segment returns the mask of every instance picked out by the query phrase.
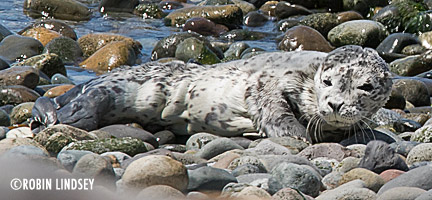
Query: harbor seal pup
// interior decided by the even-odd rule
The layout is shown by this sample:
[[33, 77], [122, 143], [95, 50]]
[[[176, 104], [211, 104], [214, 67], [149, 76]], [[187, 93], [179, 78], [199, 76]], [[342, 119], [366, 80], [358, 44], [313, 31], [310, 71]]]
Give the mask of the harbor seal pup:
[[[61, 96], [48, 100], [42, 98], [36, 101], [33, 113], [35, 119], [32, 127], [51, 125], [57, 123], [67, 124], [86, 130], [92, 130], [115, 123], [137, 122], [147, 129], [162, 127], [180, 135], [188, 135], [199, 132], [207, 132], [222, 136], [235, 136], [248, 132], [257, 132], [267, 137], [299, 136], [311, 141], [329, 141], [340, 140], [351, 130], [362, 124], [386, 103], [391, 91], [392, 83], [387, 63], [372, 49], [358, 46], [343, 46], [329, 53], [310, 51], [284, 52], [274, 52], [261, 54], [248, 59], [207, 66], [177, 61], [166, 63], [151, 62], [138, 66], [118, 69], [77, 86]], [[43, 110], [56, 110], [56, 112], [44, 113]]]

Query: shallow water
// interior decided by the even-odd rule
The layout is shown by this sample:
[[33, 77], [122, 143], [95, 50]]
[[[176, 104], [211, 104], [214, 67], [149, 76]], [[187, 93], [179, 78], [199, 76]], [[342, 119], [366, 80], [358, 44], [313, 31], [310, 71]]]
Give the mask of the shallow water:
[[[141, 17], [127, 13], [119, 13], [104, 15], [97, 11], [97, 3], [95, 4], [86, 4], [93, 12], [92, 18], [88, 21], [75, 22], [73, 21], [63, 21], [75, 29], [78, 37], [91, 33], [111, 33], [118, 34], [130, 37], [140, 42], [143, 46], [141, 60], [144, 62], [150, 61], [151, 52], [155, 44], [161, 39], [176, 32], [181, 32], [180, 28], [165, 26], [161, 19], [142, 19]], [[0, 23], [13, 32], [17, 32], [36, 21], [23, 13], [23, 4], [24, 0], [0, 0]], [[244, 41], [252, 47], [258, 47], [268, 51], [272, 51], [276, 50], [276, 45], [274, 36], [257, 41]], [[89, 77], [94, 77], [94, 74], [79, 70], [78, 71], [72, 70], [70, 65], [68, 71], [69, 76], [75, 83], [79, 83], [89, 79]], [[274, 27], [274, 23], [270, 21], [262, 27], [252, 28], [243, 27], [246, 29], [264, 32], [273, 32]], [[218, 40], [214, 38], [209, 38], [212, 40]], [[98, 2], [96, 1], [85, 1], [88, 2]]]

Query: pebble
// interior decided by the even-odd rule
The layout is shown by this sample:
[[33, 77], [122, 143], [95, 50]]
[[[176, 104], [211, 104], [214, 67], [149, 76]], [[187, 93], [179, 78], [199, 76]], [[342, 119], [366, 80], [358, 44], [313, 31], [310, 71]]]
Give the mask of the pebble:
[[231, 194], [231, 198], [242, 199], [271, 199], [271, 195], [266, 191], [263, 189], [259, 188], [255, 186], [248, 186], [241, 190], [240, 192]]
[[[9, 114], [5, 111], [1, 109], [0, 110], [0, 126], [8, 126], [12, 125], [10, 123], [10, 118]], [[2, 128], [0, 128], [0, 140], [4, 138], [5, 137], [5, 133], [3, 132], [7, 132]]]
[[315, 51], [328, 52], [332, 51], [334, 49], [326, 39], [316, 30], [312, 28], [305, 26], [301, 25], [297, 26], [291, 28], [286, 31], [282, 40], [278, 45], [279, 50], [290, 51], [311, 50]]
[[367, 189], [364, 182], [360, 180], [354, 180], [334, 189], [330, 190], [327, 190], [319, 195], [319, 196], [314, 199], [318, 200], [339, 199], [344, 199], [349, 197], [349, 199], [373, 200], [377, 199], [377, 197], [376, 193], [371, 190]]
[[209, 35], [217, 36], [228, 31], [227, 27], [223, 25], [217, 24], [208, 19], [201, 17], [193, 17], [195, 18], [191, 18], [186, 21], [183, 27], [183, 31], [192, 31], [204, 36], [211, 36]]
[[243, 19], [243, 23], [245, 26], [252, 27], [257, 27], [262, 26], [269, 20], [267, 16], [256, 11], [251, 11], [246, 16], [245, 15]]
[[399, 187], [415, 187], [420, 188], [425, 190], [429, 190], [432, 189], [432, 166], [427, 165], [425, 166], [421, 166], [411, 170], [399, 176], [383, 185], [377, 194], [380, 195], [384, 193], [386, 191], [392, 188]]
[[41, 149], [43, 149], [45, 148], [35, 141], [28, 138], [7, 138], [0, 140], [0, 155], [6, 152], [12, 148], [18, 146], [26, 145], [29, 146], [35, 146]]
[[432, 69], [429, 64], [432, 64], [431, 53], [431, 51], [427, 51], [419, 55], [415, 55], [409, 56], [395, 60], [390, 63], [390, 70], [398, 75], [403, 76], [412, 76], [417, 75], [421, 73], [426, 72]]
[[246, 152], [258, 155], [291, 155], [291, 151], [287, 148], [270, 140], [268, 140], [264, 139], [255, 146], [255, 147], [247, 149], [245, 152]]
[[405, 99], [411, 103], [415, 106], [430, 106], [431, 102], [429, 97], [430, 95], [427, 86], [422, 82], [418, 80], [408, 79], [398, 79], [394, 82], [393, 86], [395, 90], [399, 90], [405, 98]]
[[167, 144], [172, 143], [174, 143], [176, 138], [175, 134], [170, 131], [166, 130], [162, 131], [161, 131], [154, 134], [154, 136], [156, 139], [159, 145]]
[[400, 170], [394, 169], [389, 169], [387, 170], [386, 170], [381, 173], [380, 174], [381, 177], [385, 182], [386, 183], [390, 181], [404, 173], [406, 172]]
[[388, 62], [402, 57], [406, 56], [402, 54], [402, 51], [406, 46], [415, 44], [419, 44], [419, 40], [415, 35], [408, 33], [395, 33], [391, 34], [387, 37], [378, 45], [376, 49], [379, 54]]
[[427, 200], [432, 199], [432, 190], [428, 190], [428, 191], [423, 193], [414, 200]]
[[126, 42], [129, 46], [133, 48], [136, 54], [141, 50], [142, 46], [139, 42], [136, 41], [129, 37], [124, 36], [115, 34], [99, 33], [95, 33], [93, 34], [88, 34], [81, 37], [77, 40], [78, 43], [81, 48], [84, 57], [88, 57], [94, 54], [94, 53], [108, 44], [118, 41], [122, 41]]
[[176, 58], [185, 62], [188, 62], [189, 60], [193, 60], [199, 63], [204, 64], [213, 64], [221, 62], [217, 55], [208, 48], [204, 42], [196, 38], [192, 37], [186, 39], [178, 44], [175, 53], [175, 58]]
[[16, 61], [21, 61], [25, 59], [29, 58], [33, 56], [38, 55], [42, 52], [43, 48], [43, 45], [37, 40], [33, 38], [16, 35], [10, 35], [6, 37], [0, 42], [0, 56], [8, 62], [12, 63]]
[[103, 12], [101, 13], [110, 12], [129, 12], [131, 13], [134, 9], [135, 7], [139, 5], [139, 0], [101, 0], [98, 7], [98, 11]]
[[45, 74], [49, 77], [51, 77], [55, 74], [57, 73], [61, 74], [66, 75], [66, 69], [63, 62], [60, 57], [56, 54], [45, 53], [43, 54], [37, 55], [26, 59], [18, 63], [15, 63], [11, 66], [15, 67], [20, 66], [31, 66], [39, 70]]
[[39, 81], [39, 72], [35, 69], [33, 67], [27, 66], [16, 66], [18, 67], [14, 67], [3, 70], [0, 71], [0, 84], [4, 86], [22, 85], [31, 89], [34, 89], [37, 85]]
[[34, 135], [29, 127], [20, 127], [11, 130], [6, 133], [6, 138], [33, 138], [34, 136]]
[[361, 160], [358, 166], [362, 168], [368, 169], [376, 173], [380, 173], [388, 169], [397, 169], [405, 171], [408, 171], [408, 168], [404, 160], [397, 154], [394, 151], [387, 143], [380, 141], [372, 141], [367, 144], [365, 155]]
[[134, 14], [142, 17], [142, 19], [160, 19], [164, 17], [166, 15], [160, 7], [163, 7], [155, 3], [146, 3], [144, 4], [140, 4], [134, 8], [133, 12]]
[[406, 160], [407, 164], [410, 166], [417, 162], [428, 161], [432, 161], [432, 143], [421, 143], [412, 148], [412, 149], [408, 154]]
[[63, 165], [65, 169], [71, 172], [72, 172], [73, 169], [78, 160], [82, 157], [87, 154], [92, 154], [94, 153], [90, 151], [78, 150], [62, 150], [64, 151], [60, 151], [57, 155], [57, 160]]
[[77, 36], [73, 28], [60, 20], [52, 19], [46, 19], [38, 21], [37, 21], [20, 31], [17, 33], [20, 34], [26, 31], [27, 30], [36, 27], [42, 27], [59, 33], [63, 36], [68, 37], [74, 40], [77, 40]]
[[339, 182], [340, 185], [347, 183], [353, 180], [359, 179], [365, 182], [366, 187], [370, 189], [375, 192], [377, 192], [385, 183], [384, 179], [379, 175], [369, 170], [362, 168], [355, 168], [344, 174]]
[[172, 200], [185, 199], [185, 195], [180, 191], [179, 190], [167, 185], [153, 185], [148, 187], [147, 187], [140, 191], [136, 197], [136, 199], [153, 199], [157, 200], [161, 199], [168, 200]]
[[224, 25], [231, 29], [239, 27], [242, 25], [242, 20], [243, 14], [242, 10], [238, 6], [230, 4], [231, 5], [207, 6], [198, 6], [182, 8], [176, 10], [167, 15], [164, 19], [166, 25], [176, 26], [180, 26], [184, 24], [189, 18], [198, 17], [204, 17], [214, 22], [215, 23]]
[[259, 8], [259, 12], [260, 11], [264, 14], [271, 17], [275, 17], [276, 16], [275, 12], [276, 6], [278, 3], [278, 1], [267, 1]]
[[318, 157], [325, 157], [337, 160], [338, 161], [342, 161], [344, 158], [352, 156], [355, 157], [357, 156], [354, 151], [352, 151], [341, 145], [336, 143], [320, 143], [322, 144], [318, 144], [311, 146], [310, 146], [304, 149], [298, 154], [296, 155], [304, 157], [310, 160], [311, 160]]
[[65, 85], [60, 85], [52, 88], [46, 91], [44, 95], [43, 96], [51, 98], [57, 97], [62, 95], [71, 89], [75, 87], [75, 85], [69, 84], [63, 84]]
[[236, 158], [231, 162], [227, 168], [227, 169], [232, 170], [233, 170], [239, 167], [240, 166], [248, 164], [256, 166], [256, 167], [262, 171], [266, 171], [267, 168], [264, 165], [259, 158], [252, 156], [242, 156], [238, 158]]
[[68, 37], [66, 37], [62, 36], [54, 39], [47, 43], [44, 48], [43, 53], [53, 53], [57, 55], [63, 62], [64, 63], [73, 64], [78, 62], [82, 57], [83, 53], [80, 46], [79, 46], [78, 42]]
[[131, 159], [132, 157], [122, 152], [104, 152], [106, 153], [102, 153], [101, 156], [110, 157], [111, 157], [115, 158], [116, 165], [117, 163], [119, 165], [114, 167], [119, 168], [120, 168], [122, 164], [123, 164], [125, 160]]
[[209, 143], [214, 140], [220, 137], [209, 133], [197, 133], [195, 134], [194, 134], [187, 140], [186, 145], [186, 149], [189, 150], [198, 150], [202, 148]]
[[242, 147], [233, 141], [228, 138], [219, 138], [214, 140], [213, 140], [207, 144], [197, 152], [197, 156], [205, 159], [209, 159], [224, 152], [234, 149], [239, 149], [243, 150], [243, 147]]
[[16, 105], [27, 102], [33, 102], [41, 96], [36, 92], [24, 86], [16, 85], [12, 85], [14, 86], [0, 86], [0, 106], [6, 105], [9, 104]]
[[417, 197], [426, 192], [425, 190], [419, 188], [413, 187], [396, 187], [390, 189], [378, 196], [377, 200], [415, 200]]
[[113, 169], [111, 165], [108, 160], [101, 156], [96, 154], [90, 153], [82, 156], [77, 162], [74, 167], [72, 172], [74, 175], [78, 175], [84, 177], [90, 177], [98, 179], [108, 179], [103, 181], [107, 181], [111, 179], [113, 180], [115, 176]]
[[232, 161], [240, 157], [240, 154], [236, 153], [232, 151], [227, 151], [209, 160], [209, 162], [216, 162], [211, 166], [213, 167], [223, 169], [228, 169], [229, 166]]
[[98, 130], [104, 131], [117, 138], [121, 138], [128, 137], [139, 139], [150, 144], [154, 147], [157, 148], [159, 145], [154, 135], [142, 129], [132, 127], [124, 125], [109, 125]]
[[64, 147], [63, 150], [88, 150], [99, 154], [107, 152], [118, 151], [125, 153], [131, 156], [148, 151], [145, 146], [144, 142], [135, 138], [125, 137], [123, 138], [113, 138], [93, 140], [85, 140], [73, 142]]
[[297, 189], [306, 194], [314, 197], [318, 196], [321, 185], [321, 177], [309, 167], [295, 164], [293, 163], [288, 163], [284, 162], [276, 166], [271, 172], [272, 176], [269, 180], [269, 186], [270, 192], [274, 194], [281, 189], [288, 187]]
[[305, 15], [312, 14], [312, 12], [306, 8], [300, 5], [293, 4], [286, 2], [280, 2], [276, 4], [275, 11], [275, 15], [280, 21], [280, 19], [284, 19], [295, 15]]
[[92, 14], [91, 10], [86, 6], [78, 1], [72, 0], [25, 0], [23, 6], [25, 13], [34, 18], [47, 17], [52, 17], [56, 19], [68, 20], [77, 21], [89, 20]]
[[388, 33], [385, 27], [381, 23], [370, 20], [354, 20], [352, 21], [345, 22], [337, 26], [330, 30], [328, 34], [328, 38], [331, 44], [337, 47], [345, 45], [357, 45], [374, 48], [378, 46], [380, 42], [384, 40], [387, 37]]
[[112, 42], [103, 47], [97, 51], [88, 58], [79, 64], [80, 67], [94, 71], [98, 74], [102, 74], [114, 70], [114, 69], [123, 65], [127, 65], [131, 66], [136, 63], [136, 55], [132, 46], [128, 43], [124, 41], [118, 41], [116, 42]]
[[188, 176], [187, 171], [184, 165], [177, 161], [169, 157], [160, 155], [150, 155], [134, 161], [127, 167], [123, 175], [122, 180], [123, 185], [132, 189], [140, 190], [153, 185], [167, 185], [172, 187], [180, 191], [184, 191], [187, 187], [188, 183]]
[[32, 102], [27, 102], [18, 105], [14, 107], [10, 115], [11, 123], [12, 124], [20, 124], [24, 122], [28, 119], [32, 117], [31, 112], [32, 114], [32, 109], [34, 105], [34, 103]]
[[90, 134], [86, 131], [79, 129], [69, 125], [62, 124], [58, 124], [49, 127], [45, 129], [38, 133], [34, 139], [36, 141], [42, 145], [46, 145], [49, 139], [49, 137], [59, 132], [63, 135], [65, 136], [69, 136], [77, 140], [94, 140], [98, 138], [94, 135]]
[[237, 183], [237, 179], [227, 171], [220, 169], [206, 166], [193, 170], [188, 170], [189, 180], [189, 184], [187, 188], [190, 191], [221, 191], [227, 184], [232, 182]]
[[231, 172], [233, 176], [237, 177], [241, 175], [257, 173], [264, 173], [266, 172], [265, 169], [261, 169], [258, 167], [254, 165], [250, 164], [243, 164], [245, 165], [241, 165], [236, 168]]
[[304, 200], [304, 194], [302, 194], [297, 190], [290, 188], [284, 188], [275, 193], [272, 197], [273, 200]]
[[21, 35], [24, 36], [33, 38], [41, 42], [42, 45], [45, 46], [52, 40], [56, 38], [61, 37], [61, 34], [55, 31], [50, 30], [43, 27], [33, 27], [35, 28], [31, 28], [23, 32]]

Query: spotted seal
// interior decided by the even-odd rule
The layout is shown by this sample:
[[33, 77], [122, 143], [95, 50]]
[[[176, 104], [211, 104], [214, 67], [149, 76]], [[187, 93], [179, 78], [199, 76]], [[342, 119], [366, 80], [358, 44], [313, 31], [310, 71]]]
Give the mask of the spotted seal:
[[177, 61], [166, 63], [150, 62], [139, 66], [122, 68], [103, 75], [86, 83], [77, 86], [63, 95], [50, 100], [41, 98], [36, 101], [33, 114], [36, 124], [50, 125], [57, 123], [67, 124], [87, 130], [92, 130], [114, 123], [136, 122], [148, 128], [155, 127], [163, 127], [183, 136], [199, 132], [208, 132], [223, 136], [234, 136], [247, 132], [257, 132], [268, 137], [297, 136], [316, 141], [334, 140], [345, 135], [340, 133], [354, 128], [366, 120], [385, 104], [390, 95], [392, 83], [387, 63], [372, 49], [355, 46], [343, 46], [329, 53], [310, 51], [288, 52], [274, 52], [261, 54], [248, 59], [207, 66]]

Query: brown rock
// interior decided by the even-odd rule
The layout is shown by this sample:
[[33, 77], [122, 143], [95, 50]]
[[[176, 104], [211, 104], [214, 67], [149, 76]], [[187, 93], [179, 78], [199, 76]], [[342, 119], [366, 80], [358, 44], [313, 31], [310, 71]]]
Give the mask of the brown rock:
[[273, 200], [304, 200], [303, 194], [300, 194], [300, 192], [294, 189], [290, 188], [284, 188], [275, 193], [272, 197]]
[[164, 185], [154, 185], [144, 189], [137, 195], [136, 199], [153, 199], [158, 200], [166, 199], [168, 200], [183, 199], [186, 197], [183, 193], [176, 189], [170, 186]]
[[27, 66], [19, 66], [15, 67], [12, 67], [4, 70], [0, 70], [0, 85], [6, 86], [9, 85], [9, 86], [14, 85], [21, 85], [32, 89], [36, 87], [39, 81], [39, 74], [38, 70], [34, 69], [33, 67]]
[[362, 168], [355, 168], [344, 174], [339, 182], [339, 185], [341, 185], [349, 182], [353, 180], [359, 179], [365, 182], [366, 186], [370, 189], [376, 192], [382, 187], [385, 183], [384, 179], [382, 178], [377, 174], [369, 170]]
[[129, 37], [123, 36], [122, 35], [108, 34], [99, 33], [97, 34], [88, 34], [83, 36], [78, 39], [79, 46], [80, 46], [83, 52], [83, 55], [86, 57], [90, 56], [103, 47], [112, 42], [119, 41], [124, 41], [130, 46], [134, 49], [135, 53], [139, 53], [139, 52], [142, 47], [142, 45], [138, 42]]
[[287, 30], [282, 40], [278, 45], [278, 48], [285, 51], [306, 50], [311, 50], [325, 52], [329, 52], [334, 49], [326, 39], [316, 30], [307, 26], [300, 25], [291, 28]]
[[44, 46], [52, 40], [54, 39], [63, 36], [59, 33], [42, 27], [34, 27], [36, 28], [31, 28], [25, 31], [20, 35], [24, 36], [31, 37], [41, 42], [43, 45]]
[[388, 181], [395, 179], [393, 178], [397, 178], [400, 175], [405, 173], [404, 171], [395, 169], [388, 169], [390, 170], [383, 171], [380, 175], [380, 177], [386, 182], [390, 182]]
[[29, 29], [36, 27], [41, 27], [57, 32], [66, 37], [68, 37], [74, 40], [77, 40], [77, 36], [75, 32], [72, 27], [71, 27], [65, 23], [59, 20], [51, 19], [46, 20], [45, 18], [45, 20], [36, 22], [33, 24], [25, 28], [19, 32], [17, 33], [20, 34], [21, 34]]
[[343, 160], [344, 158], [352, 156], [356, 157], [355, 152], [339, 144], [335, 143], [320, 143], [322, 144], [317, 144], [306, 148], [299, 153], [298, 156], [306, 157], [307, 159], [311, 160], [315, 158], [321, 157], [325, 157], [339, 161], [339, 162]]
[[14, 85], [12, 86], [0, 86], [0, 106], [8, 104], [12, 104], [15, 105], [26, 102], [32, 102], [37, 101], [35, 100], [41, 96], [36, 92], [24, 86], [18, 85]]
[[227, 169], [231, 162], [235, 159], [240, 157], [240, 155], [236, 153], [230, 151], [223, 153], [225, 155], [219, 159], [212, 167], [224, 169]]
[[348, 21], [354, 20], [358, 20], [363, 19], [363, 16], [359, 13], [355, 11], [344, 11], [346, 12], [341, 12], [337, 14], [338, 18], [338, 22], [341, 23]]
[[275, 14], [276, 5], [278, 4], [278, 1], [269, 1], [265, 2], [265, 4], [261, 6], [259, 10], [263, 12], [262, 13], [269, 16], [273, 17], [277, 16]]
[[67, 84], [63, 85], [57, 86], [53, 88], [52, 88], [45, 92], [45, 94], [43, 96], [47, 97], [52, 98], [59, 96], [65, 93], [69, 90], [75, 87], [75, 85]]
[[[28, 145], [35, 146], [46, 151], [44, 147], [43, 147], [39, 144], [33, 140], [26, 138], [8, 138], [0, 140], [0, 155], [4, 153], [10, 149], [14, 147], [24, 145]], [[48, 155], [48, 152], [45, 153]]]
[[124, 65], [135, 65], [136, 55], [130, 43], [126, 41], [119, 41], [113, 42], [108, 44], [96, 52], [91, 56], [78, 65], [80, 65], [80, 67], [92, 70], [98, 74], [102, 74], [110, 71], [117, 67]]

